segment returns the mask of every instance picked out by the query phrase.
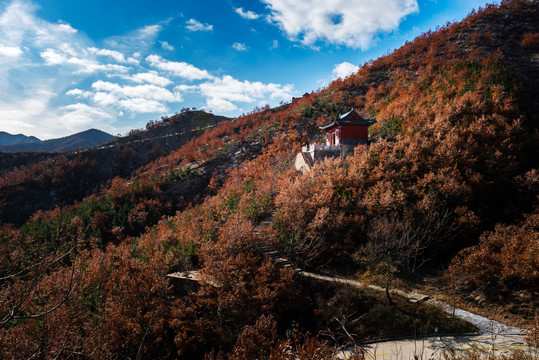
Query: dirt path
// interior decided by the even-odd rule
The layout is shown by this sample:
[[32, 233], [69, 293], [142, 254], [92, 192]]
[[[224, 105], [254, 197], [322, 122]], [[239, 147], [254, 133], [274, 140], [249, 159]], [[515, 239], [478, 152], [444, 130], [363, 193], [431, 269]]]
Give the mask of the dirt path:
[[465, 335], [461, 336], [436, 336], [414, 339], [394, 340], [372, 343], [363, 345], [357, 348], [351, 348], [343, 349], [337, 353], [337, 359], [346, 359], [358, 352], [363, 352], [366, 359], [389, 360], [430, 359], [443, 359], [443, 352], [449, 353], [452, 352], [456, 355], [460, 355], [468, 352], [478, 352], [482, 354], [491, 356], [496, 355], [504, 355], [513, 351], [518, 351], [529, 352], [537, 356], [537, 351], [527, 346], [520, 335]]
[[[397, 295], [408, 299], [412, 302], [421, 301], [431, 305], [439, 307], [445, 311], [473, 324], [478, 330], [478, 334], [485, 335], [524, 335], [528, 333], [525, 329], [509, 326], [462, 309], [452, 307], [446, 303], [431, 297], [430, 295], [414, 292], [408, 292], [401, 290], [395, 289], [389, 291], [393, 295]], [[285, 258], [281, 257], [279, 253], [270, 245], [261, 240], [262, 236], [258, 236], [259, 240], [258, 246], [262, 252], [271, 258], [278, 265], [284, 267], [289, 268], [301, 276], [327, 282], [343, 284], [358, 288], [367, 288], [379, 291], [385, 292], [384, 288], [376, 285], [366, 284], [358, 280], [325, 275], [307, 271], [294, 266]], [[269, 226], [273, 221], [274, 212], [257, 226], [256, 231], [257, 235], [261, 235], [261, 230]]]
[[[506, 325], [458, 308], [453, 308], [444, 302], [433, 298], [428, 295], [416, 292], [408, 292], [396, 289], [389, 293], [407, 298], [411, 302], [421, 301], [441, 308], [445, 311], [471, 323], [478, 328], [477, 334], [454, 335], [431, 335], [416, 339], [389, 339], [371, 342], [359, 346], [342, 349], [337, 353], [336, 358], [341, 359], [346, 359], [359, 352], [365, 353], [365, 359], [396, 360], [425, 359], [444, 359], [442, 353], [454, 351], [457, 355], [464, 352], [476, 351], [489, 355], [502, 355], [508, 352], [518, 350], [532, 353], [534, 359], [539, 358], [537, 349], [528, 347], [524, 341], [524, 336], [527, 332], [523, 329]], [[325, 275], [307, 271], [296, 267], [278, 253], [273, 247], [262, 240], [261, 230], [273, 223], [273, 214], [257, 225], [256, 231], [259, 239], [257, 245], [261, 251], [280, 266], [292, 269], [298, 275], [320, 281], [341, 284], [358, 288], [368, 288], [378, 291], [385, 292], [384, 288], [352, 279]], [[171, 273], [167, 277], [200, 282], [197, 271]]]

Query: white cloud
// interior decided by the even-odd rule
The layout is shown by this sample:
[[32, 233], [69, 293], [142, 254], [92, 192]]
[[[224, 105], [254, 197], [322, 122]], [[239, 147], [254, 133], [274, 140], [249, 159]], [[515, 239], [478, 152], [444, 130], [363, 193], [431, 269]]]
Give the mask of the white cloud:
[[155, 24], [153, 25], [149, 25], [130, 31], [123, 35], [110, 37], [103, 42], [108, 46], [115, 49], [120, 50], [124, 53], [138, 53], [146, 51], [154, 45], [160, 32], [165, 28], [159, 24]]
[[181, 84], [176, 86], [175, 85], [174, 89], [180, 91], [181, 93], [192, 92], [196, 92], [199, 88], [199, 86], [197, 85], [191, 85]]
[[205, 70], [202, 70], [190, 64], [183, 62], [177, 62], [171, 61], [164, 59], [157, 55], [149, 55], [146, 59], [150, 64], [152, 66], [161, 70], [167, 71], [177, 76], [190, 80], [212, 79], [214, 77]]
[[[159, 86], [152, 84], [147, 84], [131, 86], [98, 80], [92, 84], [93, 92], [79, 89], [72, 89], [65, 94], [81, 98], [87, 98], [100, 107], [105, 108], [112, 106], [117, 109], [129, 111], [133, 113], [146, 113], [165, 112], [167, 108], [166, 104], [183, 101], [179, 92], [172, 92], [164, 87]], [[150, 73], [150, 76], [156, 75]]]
[[158, 24], [153, 24], [155, 25], [149, 25], [136, 30], [136, 33], [138, 33], [138, 38], [146, 39], [151, 38], [155, 38], [163, 28], [162, 26]]
[[341, 78], [345, 78], [349, 75], [356, 72], [359, 68], [359, 66], [353, 64], [348, 62], [342, 62], [344, 63], [337, 64], [335, 65], [332, 73], [334, 79]]
[[243, 18], [247, 19], [252, 20], [258, 19], [261, 15], [257, 14], [252, 11], [249, 10], [245, 11], [241, 6], [240, 8], [236, 8], [235, 11], [238, 14]]
[[36, 7], [29, 2], [20, 0], [15, 0], [3, 8], [4, 12], [0, 13], [0, 38], [3, 44], [10, 47], [17, 47], [20, 49], [29, 47], [46, 48], [54, 48], [62, 46], [67, 49], [70, 46], [77, 48], [84, 43], [85, 38], [69, 25], [64, 23], [51, 23], [43, 20], [35, 16]]
[[74, 74], [87, 74], [94, 73], [98, 71], [111, 72], [118, 72], [122, 73], [128, 71], [128, 68], [124, 66], [115, 64], [101, 64], [91, 59], [75, 57], [76, 56], [68, 56], [64, 53], [59, 52], [53, 49], [47, 49], [39, 54], [45, 60], [45, 64], [53, 66], [56, 65], [72, 65], [75, 69]]
[[270, 51], [271, 50], [275, 49], [279, 47], [279, 43], [278, 40], [273, 40], [272, 46], [270, 47]]
[[212, 110], [213, 111], [217, 111], [226, 112], [238, 110], [238, 108], [236, 105], [229, 101], [219, 97], [211, 97], [207, 99], [206, 107]]
[[226, 75], [221, 78], [217, 78], [210, 82], [206, 82], [199, 85], [200, 92], [207, 98], [207, 107], [215, 111], [233, 111], [238, 109], [237, 105], [233, 102], [247, 103], [251, 104], [259, 102], [266, 102], [268, 98], [274, 101], [284, 100], [288, 100], [292, 97], [293, 89], [292, 85], [284, 85], [270, 83], [266, 84], [260, 82], [240, 81], [228, 75]]
[[55, 51], [56, 50], [50, 49], [46, 49], [46, 50], [41, 52], [40, 55], [45, 61], [47, 65], [59, 65], [67, 62], [68, 58], [64, 55]]
[[100, 92], [104, 92], [114, 96], [119, 99], [124, 98], [141, 98], [160, 101], [170, 102], [181, 101], [180, 94], [172, 92], [165, 88], [154, 85], [148, 84], [132, 86], [124, 85], [124, 86], [114, 83], [98, 80], [92, 84], [92, 88]]
[[[294, 90], [292, 85], [271, 84], [238, 80], [228, 75], [214, 76], [208, 71], [185, 62], [173, 61], [151, 53], [150, 48], [173, 46], [164, 41], [158, 43], [158, 36], [165, 26], [164, 22], [139, 28], [120, 36], [110, 37], [99, 44], [95, 43], [82, 32], [61, 21], [52, 23], [38, 17], [34, 6], [27, 0], [11, 0], [9, 4], [0, 8], [0, 94], [0, 130], [37, 136], [44, 139], [62, 136], [94, 127], [113, 133], [128, 131], [130, 124], [121, 122], [128, 118], [134, 121], [141, 121], [137, 114], [151, 114], [158, 116], [170, 111], [171, 107], [183, 101], [183, 95], [189, 93], [195, 99], [206, 103], [206, 108], [235, 115], [247, 104], [250, 108], [291, 98]], [[185, 25], [191, 25], [195, 31], [210, 31], [214, 27], [191, 20]], [[246, 49], [245, 44], [237, 44], [238, 51]]]
[[419, 10], [417, 0], [367, 0], [361, 1], [339, 0], [261, 0], [268, 5], [271, 12], [267, 20], [278, 25], [291, 40], [299, 41], [305, 45], [313, 45], [318, 41], [323, 41], [334, 44], [340, 44], [355, 48], [367, 48], [372, 45], [374, 37], [379, 33], [396, 30], [404, 17]]
[[171, 51], [175, 50], [174, 46], [170, 45], [167, 41], [160, 41], [160, 43], [163, 49]]
[[120, 107], [131, 112], [136, 113], [163, 113], [167, 111], [167, 107], [161, 102], [154, 100], [147, 99], [143, 98], [127, 98], [129, 99], [120, 100], [119, 103]]
[[91, 97], [92, 93], [88, 91], [81, 90], [81, 89], [76, 88], [66, 92], [67, 95], [76, 96], [74, 97], [81, 98], [87, 98]]
[[77, 33], [77, 30], [72, 27], [71, 25], [64, 23], [60, 23], [58, 26], [58, 28], [62, 31], [67, 32], [65, 33], [70, 33], [72, 34]]
[[[60, 22], [54, 23], [46, 21], [36, 16], [37, 7], [28, 1], [14, 0], [0, 6], [0, 38], [4, 46], [1, 52], [12, 57], [0, 57], [1, 64], [0, 69], [0, 120], [1, 130], [37, 136], [42, 139], [63, 136], [86, 128], [77, 128], [77, 124], [81, 124], [80, 118], [73, 114], [74, 108], [63, 108], [60, 104], [66, 104], [58, 95], [63, 94], [65, 87], [71, 87], [81, 76], [72, 76], [72, 72], [78, 72], [82, 67], [89, 66], [89, 71], [94, 72], [100, 69], [110, 71], [122, 71], [123, 67], [117, 68], [96, 62], [93, 55], [85, 50], [92, 45], [85, 35], [80, 33], [68, 24]], [[100, 123], [100, 117], [96, 116], [93, 125], [105, 130], [113, 128], [106, 122]], [[88, 112], [90, 117], [97, 114]]]
[[[119, 36], [115, 36], [102, 41], [106, 45], [98, 46], [83, 33], [63, 21], [49, 22], [36, 15], [38, 8], [28, 0], [11, 0], [0, 6], [0, 94], [0, 130], [37, 136], [43, 139], [62, 136], [95, 127], [114, 133], [121, 129], [130, 126], [125, 124], [118, 126], [118, 116], [122, 116], [125, 110], [131, 118], [136, 113], [166, 113], [168, 104], [181, 101], [181, 91], [165, 89], [173, 82], [151, 69], [144, 69], [139, 60], [155, 44], [167, 21], [143, 27]], [[122, 82], [134, 82], [126, 84], [116, 84], [100, 80], [106, 77], [119, 76]], [[93, 83], [95, 87], [85, 87], [85, 83]]]
[[105, 110], [79, 103], [66, 105], [56, 109], [50, 107], [50, 102], [54, 99], [55, 95], [47, 90], [41, 90], [38, 88], [34, 88], [34, 92], [31, 97], [23, 99], [6, 102], [0, 99], [0, 117], [2, 120], [2, 130], [12, 133], [22, 133], [36, 136], [42, 140], [59, 137], [85, 130], [91, 127], [99, 128], [105, 131], [114, 132], [114, 127], [110, 125], [113, 121], [113, 117]]
[[233, 48], [238, 51], [247, 51], [247, 46], [245, 44], [236, 42], [236, 43], [233, 44], [232, 47]]
[[0, 56], [3, 56], [12, 58], [16, 58], [20, 56], [23, 52], [22, 51], [19, 47], [15, 46], [7, 46], [0, 44]]
[[171, 84], [173, 82], [169, 79], [159, 75], [154, 71], [150, 71], [143, 73], [137, 73], [133, 75], [129, 76], [125, 76], [122, 78], [138, 83], [142, 83], [144, 82], [162, 87], [165, 87]]
[[[19, 133], [24, 130], [27, 134], [29, 132], [36, 135], [40, 133], [35, 130], [40, 124], [36, 123], [35, 119], [47, 114], [48, 105], [53, 95], [42, 87], [31, 87], [34, 91], [32, 95], [26, 98], [14, 99], [8, 99], [0, 98], [0, 117], [2, 120], [1, 124], [2, 130], [12, 133]], [[46, 126], [42, 126], [42, 134], [47, 132]], [[41, 139], [43, 137], [37, 136]]]
[[189, 19], [186, 23], [186, 28], [191, 31], [212, 31], [213, 29], [213, 25], [208, 24], [204, 24], [194, 19]]
[[59, 109], [64, 113], [59, 116], [59, 122], [70, 132], [76, 132], [81, 130], [79, 129], [87, 129], [95, 126], [104, 120], [108, 120], [112, 119], [112, 115], [98, 108], [89, 106], [90, 105], [79, 103], [64, 106]]
[[135, 59], [131, 57], [127, 58], [121, 52], [113, 50], [105, 49], [100, 49], [93, 47], [89, 47], [87, 50], [92, 54], [94, 54], [104, 56], [108, 56], [112, 58], [117, 62], [121, 63], [125, 63], [138, 64], [138, 60]]

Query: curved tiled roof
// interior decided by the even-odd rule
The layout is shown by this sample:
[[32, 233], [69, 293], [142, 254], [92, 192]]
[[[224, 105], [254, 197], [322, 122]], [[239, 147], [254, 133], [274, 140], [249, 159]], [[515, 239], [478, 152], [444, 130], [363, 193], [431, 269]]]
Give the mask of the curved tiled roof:
[[[368, 126], [373, 124], [377, 121], [373, 119], [366, 119], [361, 116], [352, 108], [348, 113], [342, 114], [331, 122], [327, 124], [319, 126], [320, 129], [324, 130], [332, 127], [336, 125], [347, 124], [363, 124]], [[358, 119], [349, 119], [355, 114]]]

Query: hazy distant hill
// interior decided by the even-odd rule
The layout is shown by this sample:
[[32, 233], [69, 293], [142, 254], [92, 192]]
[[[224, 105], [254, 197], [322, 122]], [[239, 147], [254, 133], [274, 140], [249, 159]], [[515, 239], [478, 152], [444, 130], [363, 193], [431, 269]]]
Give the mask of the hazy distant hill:
[[33, 136], [28, 136], [21, 134], [19, 134], [13, 135], [3, 131], [0, 131], [0, 146], [6, 145], [19, 144], [25, 143], [40, 142], [41, 140]]
[[28, 140], [8, 143], [6, 142], [2, 142], [2, 134], [0, 134], [0, 150], [7, 152], [34, 151], [57, 152], [74, 150], [78, 147], [82, 148], [93, 147], [97, 145], [114, 139], [114, 136], [96, 129], [92, 129], [61, 138], [42, 141], [34, 137], [27, 137], [23, 135], [14, 135], [7, 134], [6, 138], [10, 140], [10, 136], [25, 139], [35, 139], [30, 142]]

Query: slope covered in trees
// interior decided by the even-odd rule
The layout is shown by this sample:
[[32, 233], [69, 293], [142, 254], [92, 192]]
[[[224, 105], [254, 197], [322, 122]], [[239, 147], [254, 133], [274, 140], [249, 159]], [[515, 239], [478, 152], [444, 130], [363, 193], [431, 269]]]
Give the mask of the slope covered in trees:
[[[439, 325], [444, 333], [470, 329], [421, 304], [412, 305], [364, 291], [330, 287], [296, 277], [291, 271], [277, 267], [258, 250], [257, 243], [267, 241], [298, 265], [376, 282], [389, 289], [404, 281], [419, 281], [424, 274], [436, 275], [452, 295], [480, 294], [486, 303], [509, 305], [517, 323], [529, 325], [537, 309], [539, 269], [537, 224], [538, 166], [537, 72], [538, 28], [536, 1], [511, 1], [481, 9], [462, 21], [423, 35], [390, 54], [360, 67], [358, 72], [283, 107], [258, 109], [234, 120], [221, 122], [176, 150], [153, 160], [125, 179], [116, 178], [101, 191], [78, 204], [36, 214], [21, 227], [3, 226], [0, 235], [1, 292], [0, 313], [0, 350], [2, 357], [173, 358], [312, 358], [329, 359], [334, 355], [331, 347], [374, 338], [434, 332]], [[364, 110], [379, 121], [371, 130], [372, 144], [356, 148], [352, 156], [318, 163], [310, 173], [300, 174], [292, 168], [293, 159], [301, 145], [322, 139], [316, 125], [352, 107]], [[197, 289], [176, 297], [164, 274], [197, 268], [202, 280]], [[273, 213], [271, 226], [257, 230], [258, 223]]]
[[86, 196], [98, 192], [99, 188], [115, 177], [127, 177], [140, 167], [180, 147], [190, 139], [202, 134], [203, 130], [229, 118], [191, 109], [184, 109], [179, 114], [148, 123], [145, 130], [133, 130], [126, 136], [117, 138], [94, 148], [58, 154], [48, 154], [40, 152], [0, 153], [0, 191], [0, 224], [9, 223], [20, 225], [30, 217], [36, 210], [48, 210], [58, 206], [65, 206], [81, 200]]

